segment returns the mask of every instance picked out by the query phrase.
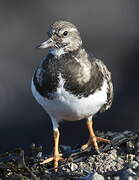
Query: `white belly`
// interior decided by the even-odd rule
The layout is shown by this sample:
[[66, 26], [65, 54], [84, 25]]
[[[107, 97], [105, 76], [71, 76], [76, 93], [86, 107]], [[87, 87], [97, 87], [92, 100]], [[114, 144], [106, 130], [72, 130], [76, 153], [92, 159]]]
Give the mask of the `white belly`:
[[86, 117], [92, 116], [99, 111], [102, 106], [106, 103], [107, 99], [107, 84], [105, 80], [102, 85], [101, 90], [96, 91], [94, 94], [90, 95], [87, 97], [83, 97], [79, 99], [75, 96], [71, 94], [64, 89], [64, 80], [60, 77], [59, 87], [58, 87], [56, 92], [51, 95], [55, 98], [51, 100], [50, 100], [41, 96], [36, 90], [32, 80], [32, 92], [34, 96], [40, 105], [44, 106], [43, 107], [48, 113], [51, 116], [56, 120], [59, 121], [63, 120], [67, 120], [71, 121], [78, 120], [82, 119]]

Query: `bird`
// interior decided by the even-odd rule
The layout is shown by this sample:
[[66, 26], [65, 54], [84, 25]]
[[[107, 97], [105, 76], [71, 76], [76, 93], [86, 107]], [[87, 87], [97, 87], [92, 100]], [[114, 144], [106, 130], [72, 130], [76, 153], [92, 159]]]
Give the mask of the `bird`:
[[80, 34], [76, 26], [70, 22], [62, 20], [58, 20], [49, 26], [48, 31], [48, 40], [41, 43], [36, 47], [43, 49], [47, 48], [48, 50], [47, 56], [43, 59], [35, 70], [32, 79], [31, 87], [33, 95], [37, 101], [49, 115], [52, 122], [53, 129], [54, 143], [54, 148], [52, 157], [47, 158], [41, 163], [44, 164], [53, 161], [55, 172], [58, 168], [59, 161], [63, 159], [62, 155], [59, 151], [59, 140], [60, 136], [59, 127], [60, 122], [65, 121], [76, 121], [85, 119], [86, 123], [89, 133], [89, 139], [87, 143], [81, 146], [82, 151], [83, 150], [89, 147], [94, 147], [97, 152], [99, 151], [98, 141], [109, 143], [111, 141], [100, 137], [96, 137], [93, 127], [93, 118], [95, 114], [99, 112], [103, 112], [107, 110], [112, 106], [113, 98], [113, 85], [111, 75], [111, 73], [106, 66], [102, 61], [86, 51], [83, 45], [82, 39]]

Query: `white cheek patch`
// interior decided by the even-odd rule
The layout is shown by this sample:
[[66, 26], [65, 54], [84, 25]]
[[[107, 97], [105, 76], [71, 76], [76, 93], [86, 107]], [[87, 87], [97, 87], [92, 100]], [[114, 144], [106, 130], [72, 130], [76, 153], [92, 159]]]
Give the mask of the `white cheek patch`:
[[59, 57], [63, 54], [65, 54], [65, 52], [63, 48], [59, 48], [61, 49], [52, 49], [48, 52], [54, 55], [55, 56]]

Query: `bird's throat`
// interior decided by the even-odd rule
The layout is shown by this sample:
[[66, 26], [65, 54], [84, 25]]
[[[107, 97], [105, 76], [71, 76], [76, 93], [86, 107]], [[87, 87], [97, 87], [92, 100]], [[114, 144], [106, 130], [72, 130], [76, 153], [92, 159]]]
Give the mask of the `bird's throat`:
[[64, 54], [66, 53], [64, 49], [65, 48], [51, 48], [49, 51], [49, 53], [57, 57], [59, 57]]

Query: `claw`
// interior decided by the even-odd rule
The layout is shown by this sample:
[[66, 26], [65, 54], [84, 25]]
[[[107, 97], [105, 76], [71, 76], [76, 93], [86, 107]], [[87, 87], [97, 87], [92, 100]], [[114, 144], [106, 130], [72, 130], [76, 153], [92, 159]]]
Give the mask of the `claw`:
[[40, 163], [41, 164], [46, 164], [52, 162], [50, 161], [54, 161], [54, 168], [56, 172], [58, 168], [58, 162], [61, 160], [65, 160], [62, 158], [62, 154], [57, 155], [59, 156], [54, 156], [47, 159]]
[[87, 125], [90, 135], [88, 142], [86, 144], [82, 145], [81, 150], [83, 150], [87, 149], [91, 144], [99, 154], [99, 151], [100, 153], [97, 141], [100, 142], [110, 143], [110, 140], [105, 139], [100, 137], [96, 137], [93, 129], [92, 124], [92, 122], [93, 124], [92, 119], [87, 119]]

